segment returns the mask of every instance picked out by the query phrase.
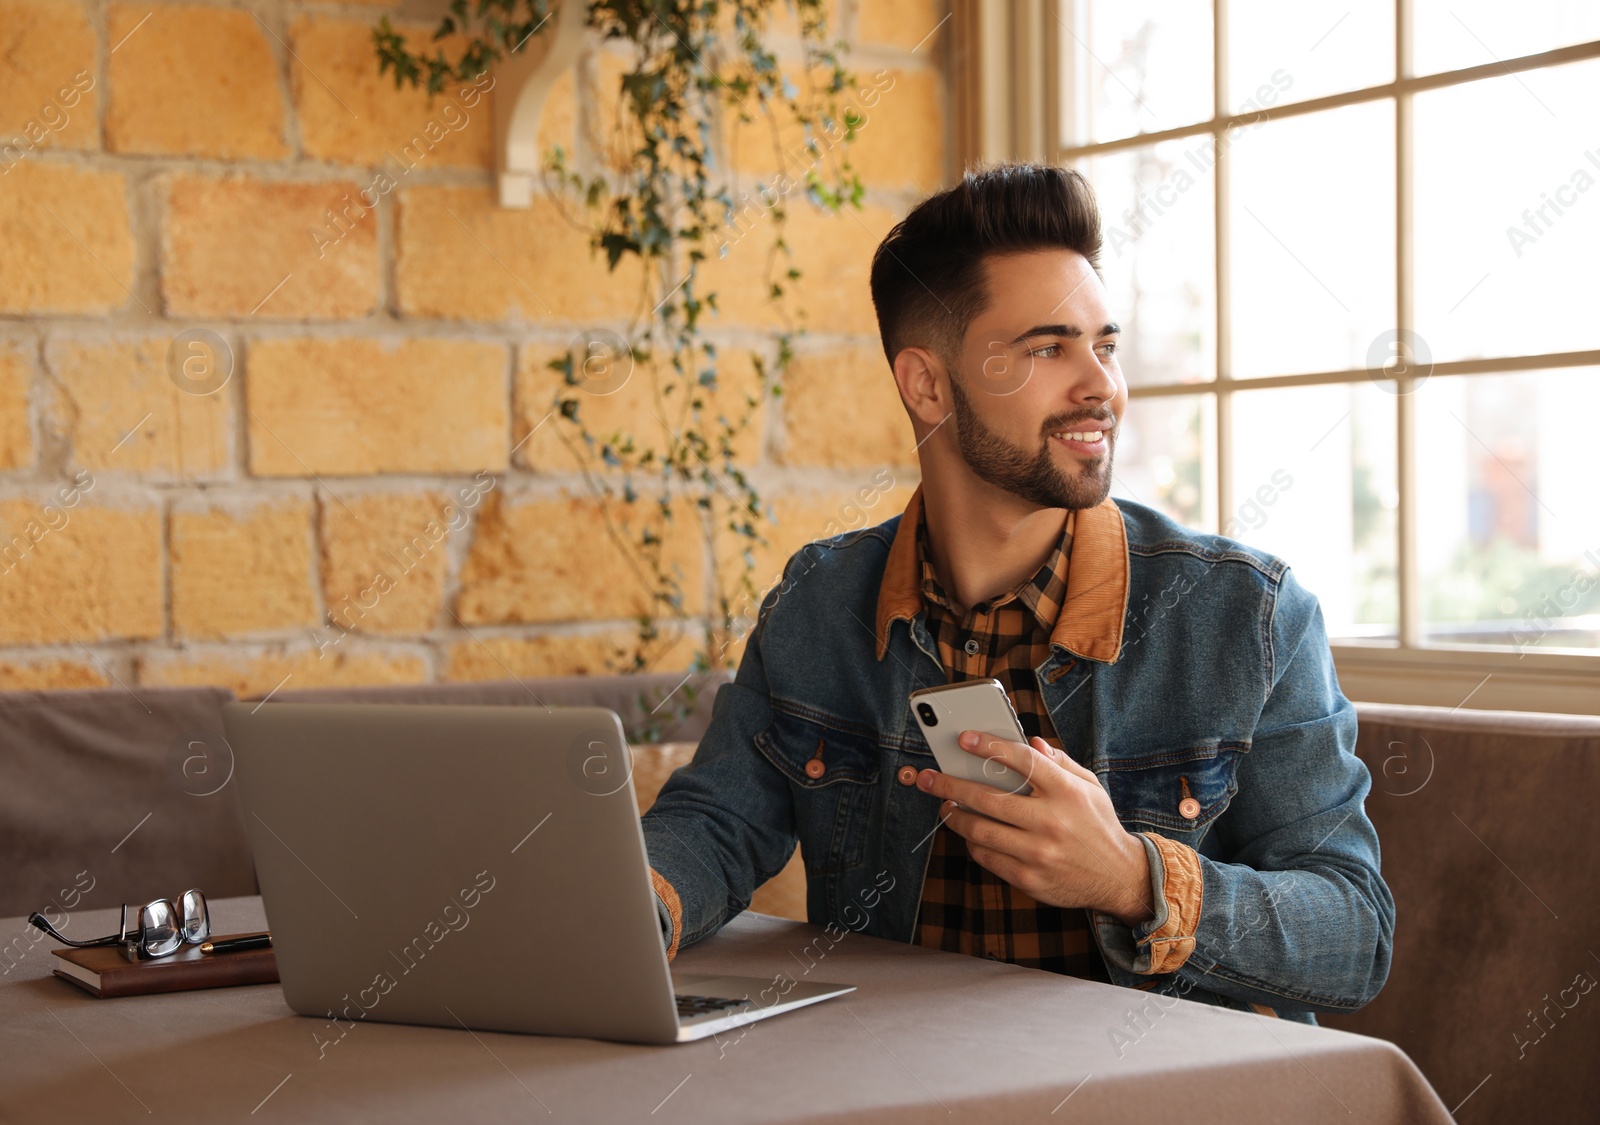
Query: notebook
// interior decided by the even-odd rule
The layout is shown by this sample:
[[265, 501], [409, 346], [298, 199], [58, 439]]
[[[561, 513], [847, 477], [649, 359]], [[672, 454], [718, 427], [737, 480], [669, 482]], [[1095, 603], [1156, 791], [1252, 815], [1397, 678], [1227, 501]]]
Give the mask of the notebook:
[[[115, 997], [276, 982], [280, 979], [274, 952], [271, 948], [202, 955], [199, 945], [186, 945], [176, 955], [135, 962], [126, 961], [117, 947], [65, 948], [50, 951], [63, 962], [54, 969], [54, 975], [72, 982], [97, 997]], [[239, 935], [214, 935], [211, 940], [222, 940]]]

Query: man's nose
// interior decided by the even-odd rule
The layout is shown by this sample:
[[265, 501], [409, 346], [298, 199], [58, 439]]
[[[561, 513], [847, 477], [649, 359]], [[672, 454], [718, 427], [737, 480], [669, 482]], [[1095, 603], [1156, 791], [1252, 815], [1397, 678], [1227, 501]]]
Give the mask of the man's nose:
[[1121, 383], [1094, 352], [1090, 352], [1073, 365], [1074, 382], [1071, 391], [1074, 402], [1092, 404], [1109, 403], [1120, 393]]

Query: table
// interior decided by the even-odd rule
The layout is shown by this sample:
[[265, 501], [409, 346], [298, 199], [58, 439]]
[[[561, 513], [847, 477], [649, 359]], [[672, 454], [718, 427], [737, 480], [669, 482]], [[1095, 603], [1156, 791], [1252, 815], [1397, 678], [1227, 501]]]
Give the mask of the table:
[[[330, 1047], [316, 1044], [327, 1023], [291, 1014], [276, 984], [99, 1001], [50, 975], [52, 941], [32, 945], [0, 980], [0, 1119], [7, 1122], [228, 1121], [272, 1122], [641, 1121], [669, 1123], [1015, 1121], [1061, 1122], [1420, 1123], [1451, 1121], [1442, 1103], [1405, 1054], [1385, 1041], [1172, 999], [1120, 1058], [1109, 1031], [1127, 1031], [1127, 1012], [1149, 998], [1129, 990], [848, 933], [830, 950], [820, 927], [748, 913], [676, 959], [682, 971], [837, 981], [860, 985], [856, 993], [745, 1027], [743, 1033], [672, 1048], [356, 1022]], [[213, 901], [213, 923], [220, 933], [264, 928], [259, 898]], [[84, 933], [115, 929], [115, 912], [100, 910], [74, 920]], [[0, 939], [11, 941], [24, 921], [0, 920]]]

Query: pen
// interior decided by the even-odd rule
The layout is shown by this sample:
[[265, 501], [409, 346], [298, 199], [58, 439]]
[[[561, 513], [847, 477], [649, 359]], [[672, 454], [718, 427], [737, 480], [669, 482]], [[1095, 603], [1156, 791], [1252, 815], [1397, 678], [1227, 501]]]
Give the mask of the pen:
[[201, 954], [211, 954], [270, 948], [272, 944], [269, 932], [204, 943], [200, 947]]

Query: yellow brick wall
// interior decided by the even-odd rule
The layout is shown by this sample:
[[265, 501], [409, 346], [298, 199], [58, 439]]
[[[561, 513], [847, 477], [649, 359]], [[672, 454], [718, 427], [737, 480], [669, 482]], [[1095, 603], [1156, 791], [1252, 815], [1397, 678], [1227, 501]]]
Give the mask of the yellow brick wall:
[[[219, 683], [240, 690], [602, 672], [645, 602], [548, 413], [557, 379], [545, 365], [583, 331], [624, 329], [639, 305], [638, 268], [609, 273], [555, 206], [501, 210], [492, 191], [491, 93], [453, 88], [434, 101], [377, 76], [370, 27], [386, 11], [419, 46], [432, 34], [426, 4], [243, 0], [131, 4], [108, 0], [0, 0], [0, 490], [0, 689]], [[785, 395], [762, 402], [735, 455], [777, 510], [769, 547], [756, 551], [758, 588], [772, 583], [785, 556], [810, 539], [877, 522], [899, 511], [917, 480], [911, 434], [878, 347], [867, 282], [872, 247], [919, 197], [947, 182], [946, 4], [938, 0], [835, 0], [864, 123], [853, 156], [869, 191], [862, 212], [829, 218], [792, 196], [788, 237], [806, 277], [797, 296], [807, 326]], [[739, 126], [720, 142], [722, 165], [737, 170], [741, 210], [701, 285], [720, 292], [709, 330], [722, 354], [718, 401], [737, 411], [756, 382], [754, 357], [773, 358], [775, 315], [761, 298], [772, 225], [754, 187], [792, 159], [802, 137]], [[541, 143], [562, 145], [581, 168], [615, 167], [616, 80], [626, 60], [592, 47], [556, 85], [541, 124]], [[728, 543], [704, 543], [686, 506], [664, 554], [688, 576], [688, 608], [704, 613], [714, 578], [737, 567]], [[655, 403], [642, 377], [584, 406], [593, 427], [648, 428]], [[683, 667], [693, 638], [673, 629], [662, 668]], [[792, 20], [779, 17], [779, 60], [797, 74]]]

